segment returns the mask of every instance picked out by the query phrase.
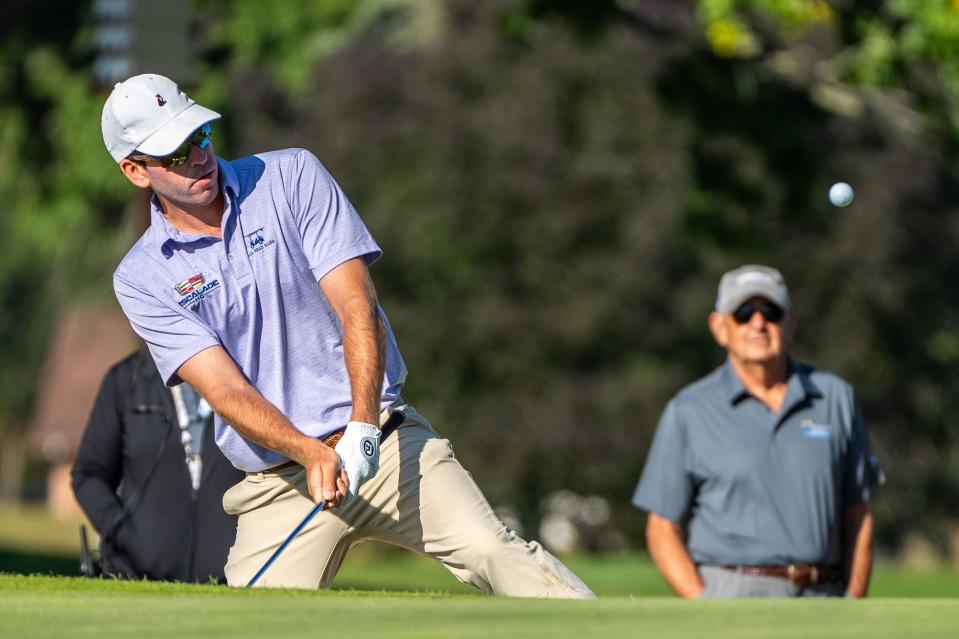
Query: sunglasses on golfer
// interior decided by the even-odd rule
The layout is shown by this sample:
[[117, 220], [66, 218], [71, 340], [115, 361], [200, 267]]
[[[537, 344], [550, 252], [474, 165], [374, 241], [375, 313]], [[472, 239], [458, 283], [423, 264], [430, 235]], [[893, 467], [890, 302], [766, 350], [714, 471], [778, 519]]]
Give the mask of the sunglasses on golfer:
[[194, 132], [172, 153], [166, 156], [158, 157], [135, 152], [128, 157], [133, 160], [152, 160], [158, 162], [164, 168], [169, 168], [179, 166], [187, 162], [191, 151], [191, 146], [196, 146], [201, 150], [205, 150], [210, 143], [212, 138], [212, 128], [210, 124], [206, 123]]
[[739, 324], [745, 324], [749, 322], [753, 315], [757, 312], [761, 314], [765, 321], [772, 323], [779, 323], [783, 318], [785, 314], [784, 310], [778, 306], [770, 303], [765, 303], [758, 305], [750, 303], [746, 303], [737, 308], [732, 314], [733, 319]]

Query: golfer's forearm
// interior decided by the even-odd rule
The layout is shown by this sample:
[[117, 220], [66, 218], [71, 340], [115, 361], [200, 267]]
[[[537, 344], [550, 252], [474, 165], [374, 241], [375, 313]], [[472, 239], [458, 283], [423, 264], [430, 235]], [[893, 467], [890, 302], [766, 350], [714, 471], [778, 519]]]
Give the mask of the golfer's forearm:
[[848, 510], [846, 515], [847, 545], [847, 555], [849, 563], [846, 592], [852, 597], [864, 597], [868, 594], [873, 558], [872, 538], [873, 534], [873, 516], [867, 511], [868, 505], [864, 503], [861, 508]]
[[307, 454], [316, 440], [303, 434], [270, 402], [251, 386], [247, 388], [237, 388], [221, 387], [206, 397], [212, 408], [243, 437], [300, 463], [305, 464]]
[[374, 307], [372, 316], [362, 312], [349, 317], [344, 325], [344, 355], [350, 380], [353, 405], [351, 420], [379, 425], [378, 419], [385, 363], [384, 335], [385, 331], [380, 317]]
[[385, 364], [385, 328], [381, 317], [373, 284], [363, 260], [356, 258], [339, 265], [321, 278], [319, 284], [327, 300], [339, 319], [342, 328], [345, 365], [350, 379], [352, 406], [351, 420], [378, 425], [378, 420]]
[[362, 260], [351, 260], [336, 268], [320, 281], [320, 286], [332, 306], [343, 329], [343, 356], [350, 379], [350, 391], [353, 402], [352, 421], [379, 425], [380, 402], [383, 392], [383, 371], [386, 367], [386, 332], [372, 280]]
[[688, 598], [698, 597], [702, 593], [704, 584], [685, 546], [681, 529], [677, 524], [650, 512], [646, 530], [647, 545], [655, 563], [674, 592], [681, 597]]
[[310, 451], [315, 451], [318, 440], [302, 434], [285, 416], [281, 411], [252, 386], [223, 348], [218, 346], [213, 346], [199, 352], [181, 365], [177, 372], [180, 378], [195, 388], [218, 414], [243, 437], [305, 465], [306, 457]]

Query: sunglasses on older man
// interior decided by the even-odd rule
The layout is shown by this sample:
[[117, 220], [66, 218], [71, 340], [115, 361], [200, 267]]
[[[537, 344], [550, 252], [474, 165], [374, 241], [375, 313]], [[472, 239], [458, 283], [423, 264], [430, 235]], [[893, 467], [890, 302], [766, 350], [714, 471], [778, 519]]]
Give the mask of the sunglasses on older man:
[[135, 152], [128, 157], [132, 160], [152, 160], [158, 162], [162, 167], [167, 168], [179, 166], [187, 162], [191, 151], [191, 146], [196, 146], [201, 150], [205, 150], [210, 143], [212, 138], [212, 128], [210, 124], [206, 123], [194, 132], [172, 153], [165, 156], [159, 157]]
[[773, 323], [779, 323], [783, 318], [786, 312], [780, 307], [770, 303], [765, 303], [758, 305], [750, 303], [746, 303], [737, 308], [732, 314], [733, 319], [739, 324], [745, 324], [749, 322], [755, 313], [760, 313], [766, 322]]

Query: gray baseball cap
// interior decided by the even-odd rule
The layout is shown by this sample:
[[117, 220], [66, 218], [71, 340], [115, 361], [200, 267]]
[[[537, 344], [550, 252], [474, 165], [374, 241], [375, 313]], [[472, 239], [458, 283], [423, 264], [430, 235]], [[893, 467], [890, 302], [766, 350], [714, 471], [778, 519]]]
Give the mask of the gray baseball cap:
[[779, 271], [770, 267], [759, 265], [747, 264], [724, 274], [720, 280], [716, 304], [716, 311], [723, 314], [733, 312], [748, 299], [756, 296], [764, 298], [786, 310], [790, 309], [790, 300], [788, 290], [783, 277]]

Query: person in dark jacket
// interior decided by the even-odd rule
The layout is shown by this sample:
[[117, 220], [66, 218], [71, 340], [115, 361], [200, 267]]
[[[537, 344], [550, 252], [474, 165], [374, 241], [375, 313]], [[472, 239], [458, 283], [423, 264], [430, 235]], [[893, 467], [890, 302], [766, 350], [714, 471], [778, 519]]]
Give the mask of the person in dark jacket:
[[222, 508], [223, 493], [245, 476], [225, 459], [214, 441], [210, 407], [185, 383], [171, 390], [165, 386], [146, 347], [116, 363], [104, 376], [72, 470], [72, 486], [77, 499], [101, 537], [102, 573], [121, 577], [190, 582], [225, 582], [224, 568], [229, 550], [235, 539], [236, 517], [227, 515]]

